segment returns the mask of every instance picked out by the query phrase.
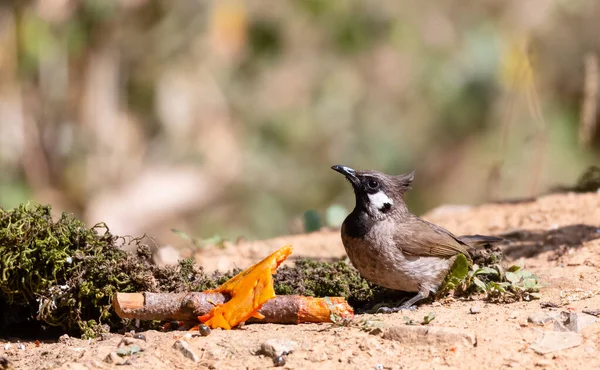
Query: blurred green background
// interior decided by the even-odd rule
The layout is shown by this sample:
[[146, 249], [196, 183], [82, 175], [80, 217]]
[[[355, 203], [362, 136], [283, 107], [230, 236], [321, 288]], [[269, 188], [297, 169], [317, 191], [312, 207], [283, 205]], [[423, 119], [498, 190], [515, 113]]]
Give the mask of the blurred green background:
[[0, 9], [0, 207], [12, 207], [29, 199], [52, 204], [55, 211], [72, 211], [91, 225], [104, 220], [115, 234], [152, 234], [162, 243], [181, 241], [171, 227], [199, 237], [260, 238], [303, 231], [304, 213], [310, 228], [318, 222], [317, 215], [335, 225], [354, 202], [350, 186], [328, 167], [334, 163], [397, 174], [416, 169], [416, 179], [407, 201], [417, 214], [444, 203], [473, 203], [541, 194], [556, 185], [572, 184], [586, 167], [598, 162], [598, 55], [600, 48], [599, 0], [448, 0], [443, 2], [298, 0], [291, 1], [107, 0], [43, 0], [4, 2]]

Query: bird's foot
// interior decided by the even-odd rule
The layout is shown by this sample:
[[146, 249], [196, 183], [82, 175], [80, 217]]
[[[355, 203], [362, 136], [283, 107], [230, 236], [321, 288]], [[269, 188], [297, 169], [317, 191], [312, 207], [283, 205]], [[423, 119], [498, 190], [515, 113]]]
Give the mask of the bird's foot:
[[402, 311], [414, 311], [418, 308], [417, 307], [416, 305], [412, 305], [408, 306], [402, 305], [403, 306], [393, 307], [381, 307], [375, 312], [377, 313], [381, 313], [385, 314], [396, 313]]

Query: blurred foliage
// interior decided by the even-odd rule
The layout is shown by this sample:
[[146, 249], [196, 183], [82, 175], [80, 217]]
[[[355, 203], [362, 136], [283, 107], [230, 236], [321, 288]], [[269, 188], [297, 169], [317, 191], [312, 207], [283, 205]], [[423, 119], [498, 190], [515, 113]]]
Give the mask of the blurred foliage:
[[300, 231], [306, 210], [315, 210], [331, 226], [339, 225], [340, 215], [327, 209], [334, 203], [353, 208], [351, 189], [328, 169], [335, 163], [396, 173], [417, 169], [415, 188], [407, 197], [411, 208], [418, 213], [444, 202], [479, 202], [487, 199], [534, 195], [559, 183], [572, 184], [585, 167], [598, 161], [598, 129], [589, 147], [577, 142], [582, 101], [597, 102], [598, 97], [584, 95], [584, 81], [594, 81], [582, 66], [586, 55], [600, 54], [599, 2], [592, 0], [561, 1], [450, 1], [439, 3], [302, 0], [285, 2], [228, 0], [199, 2], [194, 0], [89, 0], [81, 1], [12, 1], [0, 6], [0, 205], [9, 207], [31, 198], [80, 215], [89, 225], [105, 219], [120, 234], [141, 234], [151, 231], [161, 243], [181, 243], [171, 228], [187, 229], [194, 235], [255, 238]]

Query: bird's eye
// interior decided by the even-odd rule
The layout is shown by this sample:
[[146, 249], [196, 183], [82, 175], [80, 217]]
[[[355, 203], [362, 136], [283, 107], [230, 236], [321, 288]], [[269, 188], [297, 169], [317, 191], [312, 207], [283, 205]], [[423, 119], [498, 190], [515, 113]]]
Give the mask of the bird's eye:
[[379, 184], [378, 181], [374, 180], [370, 180], [367, 185], [368, 185], [369, 188], [374, 189], [378, 188]]

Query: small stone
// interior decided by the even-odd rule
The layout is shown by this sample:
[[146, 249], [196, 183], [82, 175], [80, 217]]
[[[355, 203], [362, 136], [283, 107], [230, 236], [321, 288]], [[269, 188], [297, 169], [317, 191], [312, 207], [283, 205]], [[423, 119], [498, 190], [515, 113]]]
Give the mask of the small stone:
[[141, 333], [136, 333], [138, 334], [134, 334], [133, 338], [136, 339], [140, 340], [147, 341], [146, 337], [145, 335]]
[[557, 302], [546, 301], [544, 302], [540, 302], [540, 307], [543, 308], [556, 308], [560, 307], [560, 304], [556, 303]]
[[600, 317], [600, 309], [593, 309], [591, 310], [583, 310], [583, 314], [584, 313], [598, 317]]
[[560, 313], [556, 312], [552, 312], [540, 311], [541, 312], [536, 312], [529, 315], [528, 318], [528, 322], [532, 323], [536, 325], [544, 325], [560, 317]]
[[477, 314], [481, 313], [481, 307], [478, 305], [473, 305], [475, 306], [471, 306], [469, 310], [470, 314]]
[[400, 342], [428, 346], [434, 345], [453, 346], [462, 345], [468, 347], [472, 347], [476, 346], [477, 338], [475, 334], [461, 329], [455, 328], [400, 325], [391, 327], [384, 333], [383, 338]]
[[563, 311], [565, 312], [561, 312], [560, 317], [554, 321], [554, 329], [557, 331], [568, 331], [579, 332], [583, 329], [597, 322], [599, 320], [594, 316], [583, 313], [577, 313], [569, 312]]
[[279, 338], [275, 339], [270, 339], [262, 343], [258, 352], [258, 354], [262, 354], [271, 358], [275, 359], [276, 357], [283, 356], [287, 355], [291, 353], [297, 348], [298, 344], [291, 340], [283, 338]]
[[211, 333], [211, 328], [204, 324], [200, 324], [198, 327], [199, 334], [204, 337], [209, 336]]
[[60, 342], [58, 343], [69, 344], [71, 340], [71, 339], [69, 335], [68, 334], [64, 334], [60, 336], [58, 340]]
[[121, 357], [114, 351], [108, 354], [104, 360], [104, 362], [111, 364], [119, 365], [123, 365], [126, 363], [127, 359]]
[[24, 344], [20, 343], [18, 343], [17, 348], [20, 350], [25, 350], [26, 348]]
[[374, 335], [379, 335], [383, 333], [383, 330], [380, 328], [375, 328], [370, 331], [369, 330], [369, 334]]
[[582, 342], [582, 337], [578, 333], [572, 332], [545, 331], [541, 335], [530, 347], [534, 351], [539, 354], [545, 354], [561, 350], [579, 346]]
[[199, 359], [197, 355], [192, 351], [188, 343], [182, 340], [178, 340], [173, 344], [173, 348], [174, 348], [180, 351], [184, 356], [185, 357], [191, 360], [196, 363], [200, 360]]
[[275, 367], [280, 367], [285, 365], [286, 364], [286, 360], [285, 357], [281, 356], [277, 356], [273, 358], [273, 363]]

